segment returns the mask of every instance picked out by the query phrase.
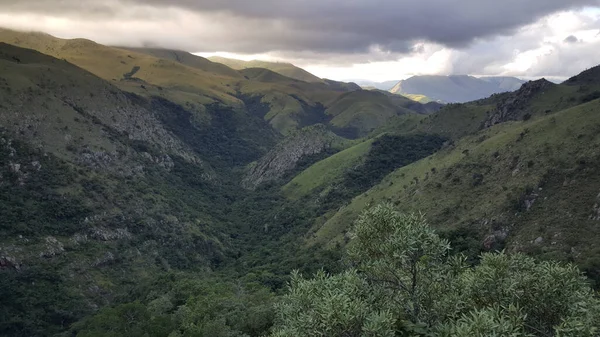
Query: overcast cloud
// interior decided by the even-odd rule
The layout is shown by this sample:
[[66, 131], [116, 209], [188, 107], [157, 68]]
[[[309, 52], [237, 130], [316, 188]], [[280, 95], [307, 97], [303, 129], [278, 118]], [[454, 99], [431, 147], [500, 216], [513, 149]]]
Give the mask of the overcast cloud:
[[394, 79], [420, 73], [467, 73], [485, 75], [509, 74], [529, 77], [542, 76], [567, 77], [576, 68], [600, 62], [596, 57], [600, 28], [599, 13], [600, 0], [285, 0], [170, 0], [105, 0], [0, 0], [0, 25], [21, 29], [40, 30], [62, 37], [85, 37], [105, 44], [139, 46], [158, 46], [205, 53], [218, 51], [240, 54], [259, 54], [299, 63], [320, 75], [335, 78], [364, 77], [376, 80]]

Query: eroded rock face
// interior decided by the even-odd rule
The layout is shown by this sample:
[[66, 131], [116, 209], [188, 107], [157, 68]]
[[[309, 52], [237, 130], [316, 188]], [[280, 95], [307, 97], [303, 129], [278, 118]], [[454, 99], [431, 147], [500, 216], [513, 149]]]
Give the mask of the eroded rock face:
[[329, 131], [322, 125], [317, 125], [305, 128], [287, 138], [270, 151], [251, 167], [243, 180], [243, 187], [253, 189], [262, 183], [278, 179], [284, 176], [286, 172], [294, 169], [302, 157], [317, 154], [333, 147], [336, 142], [339, 142], [339, 137]]
[[522, 85], [520, 89], [511, 94], [504, 100], [498, 104], [484, 123], [482, 128], [488, 128], [497, 124], [512, 120], [517, 120], [523, 117], [526, 113], [525, 109], [528, 105], [530, 99], [539, 93], [542, 93], [554, 85], [556, 85], [544, 79], [540, 79], [540, 80], [528, 82]]
[[592, 213], [589, 218], [592, 220], [596, 221], [600, 221], [600, 194], [598, 194], [597, 198], [596, 196], [596, 201], [592, 209]]
[[49, 258], [58, 255], [62, 254], [65, 250], [63, 244], [54, 237], [50, 236], [49, 236], [45, 238], [44, 246], [44, 250], [39, 254], [41, 258], [42, 257]]

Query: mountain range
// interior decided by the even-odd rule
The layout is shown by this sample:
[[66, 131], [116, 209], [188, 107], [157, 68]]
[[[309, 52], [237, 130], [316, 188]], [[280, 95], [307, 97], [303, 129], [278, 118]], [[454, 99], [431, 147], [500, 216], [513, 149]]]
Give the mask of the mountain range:
[[402, 95], [417, 101], [424, 103], [434, 101], [442, 103], [462, 103], [487, 97], [493, 94], [517, 90], [526, 81], [513, 77], [493, 76], [481, 77], [477, 77], [465, 75], [452, 75], [448, 76], [436, 75], [420, 75], [418, 76], [413, 76], [405, 80], [397, 81], [374, 82], [370, 81], [356, 81], [365, 89], [375, 89], [388, 91], [392, 93]]
[[523, 83], [515, 78], [419, 77], [399, 82], [394, 92], [424, 95], [435, 101], [456, 102], [472, 99], [460, 104], [421, 103], [384, 90], [362, 90], [354, 84], [320, 79], [293, 65], [208, 59], [178, 50], [112, 47], [82, 39], [64, 40], [45, 34], [0, 29], [0, 231], [0, 299], [0, 336], [101, 336], [122, 334], [168, 336], [263, 336], [273, 324], [273, 302], [285, 287], [292, 269], [310, 275], [318, 271], [337, 272], [344, 268], [340, 255], [349, 239], [349, 227], [367, 206], [385, 202], [404, 212], [422, 212], [432, 226], [453, 243], [454, 251], [476, 262], [481, 252], [500, 250], [525, 253], [540, 259], [575, 262], [596, 287], [600, 286], [600, 176], [600, 67], [591, 68], [558, 85], [542, 79]]

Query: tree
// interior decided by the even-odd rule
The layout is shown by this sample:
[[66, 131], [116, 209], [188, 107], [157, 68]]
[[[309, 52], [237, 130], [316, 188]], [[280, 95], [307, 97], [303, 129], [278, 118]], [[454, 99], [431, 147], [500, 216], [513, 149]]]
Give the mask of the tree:
[[454, 278], [450, 278], [451, 273], [448, 266], [461, 270], [463, 265], [461, 260], [454, 259], [452, 264], [445, 264], [450, 247], [448, 242], [440, 238], [428, 225], [423, 214], [403, 214], [396, 212], [391, 204], [382, 204], [364, 212], [355, 223], [351, 236], [352, 241], [348, 248], [348, 254], [351, 259], [372, 284], [388, 289], [389, 294], [403, 309], [405, 315], [412, 323], [429, 322], [437, 319], [441, 293], [448, 293], [452, 291]]
[[489, 253], [481, 255], [481, 264], [470, 268], [463, 257], [448, 257], [449, 245], [447, 241], [440, 239], [427, 224], [422, 214], [400, 214], [390, 205], [384, 204], [365, 211], [354, 225], [347, 253], [357, 268], [332, 277], [321, 272], [313, 280], [306, 280], [295, 274], [288, 291], [276, 308], [277, 318], [273, 336], [393, 336], [397, 335], [460, 336], [577, 336], [600, 337], [600, 301], [578, 269], [572, 265], [548, 261], [540, 262], [521, 254]]
[[293, 274], [289, 287], [289, 291], [276, 306], [277, 318], [277, 326], [271, 336], [342, 336], [346, 337], [371, 336], [394, 336], [395, 319], [388, 309], [389, 305], [380, 293], [369, 287], [365, 279], [354, 270], [350, 270], [340, 274], [331, 276], [322, 271], [317, 273], [313, 279], [307, 280], [297, 273]]

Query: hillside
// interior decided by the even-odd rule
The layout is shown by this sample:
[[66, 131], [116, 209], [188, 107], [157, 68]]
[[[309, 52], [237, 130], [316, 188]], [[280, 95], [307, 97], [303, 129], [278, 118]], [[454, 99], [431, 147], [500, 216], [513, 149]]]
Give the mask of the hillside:
[[524, 81], [510, 77], [487, 77], [477, 78], [472, 76], [462, 75], [441, 76], [433, 75], [422, 75], [420, 76], [414, 76], [408, 79], [400, 81], [390, 90], [391, 93], [403, 95], [410, 95], [415, 99], [425, 103], [423, 96], [430, 100], [446, 103], [459, 103], [471, 101], [484, 98], [496, 93], [511, 91], [517, 90]]
[[233, 69], [240, 70], [250, 68], [265, 68], [287, 77], [307, 82], [320, 83], [324, 83], [324, 80], [319, 78], [303, 69], [295, 66], [293, 64], [280, 62], [272, 62], [256, 60], [246, 61], [215, 56], [209, 58], [211, 61], [223, 64]]
[[[333, 305], [377, 297], [378, 303], [388, 303], [385, 293], [345, 297], [343, 291], [356, 289], [346, 251], [351, 252], [349, 229], [365, 209], [384, 202], [388, 211], [416, 212], [451, 244], [448, 263], [458, 263], [455, 254], [464, 253], [461, 282], [477, 289], [484, 273], [495, 295], [497, 276], [479, 253], [504, 249], [508, 255], [496, 254], [492, 261], [526, 261], [528, 268], [534, 263], [513, 253], [521, 252], [537, 259], [575, 263], [600, 289], [600, 175], [600, 68], [591, 68], [559, 85], [542, 79], [523, 83], [509, 92], [496, 93], [463, 103], [423, 103], [382, 90], [362, 90], [353, 84], [328, 80], [306, 81], [266, 67], [243, 67], [239, 70], [181, 51], [108, 47], [84, 39], [65, 40], [39, 33], [26, 33], [0, 29], [0, 232], [0, 336], [266, 336], [282, 325], [281, 306], [312, 298], [290, 318], [307, 317], [314, 303]], [[446, 95], [448, 80], [465, 91], [474, 81], [466, 77], [433, 78]], [[508, 78], [481, 78], [490, 87], [511, 89], [519, 80]], [[388, 249], [377, 240], [414, 237], [402, 231], [366, 242], [376, 249]], [[555, 269], [557, 277], [569, 274], [587, 286], [574, 266]], [[541, 263], [537, 274], [526, 279], [532, 290], [550, 265]], [[462, 306], [455, 296], [463, 287], [443, 291], [453, 305]], [[423, 327], [402, 321], [399, 328], [415, 334]], [[289, 290], [309, 283], [319, 285], [305, 294]], [[363, 230], [378, 229], [362, 217]], [[430, 278], [434, 288], [439, 284], [435, 269]], [[456, 276], [453, 264], [441, 272]], [[430, 256], [423, 256], [414, 263], [430, 263]], [[326, 324], [336, 319], [324, 314]], [[514, 284], [509, 275], [502, 284]], [[323, 270], [313, 282], [311, 275]]]
[[137, 53], [150, 55], [159, 58], [177, 62], [187, 66], [199, 69], [212, 73], [235, 78], [241, 78], [242, 76], [235, 70], [223, 64], [217, 62], [213, 62], [205, 58], [184, 51], [154, 48], [139, 48], [117, 47], [120, 49], [125, 49]]
[[355, 138], [363, 136], [375, 129], [384, 125], [388, 120], [397, 115], [414, 113], [414, 111], [403, 107], [384, 94], [365, 90], [361, 90], [341, 95], [338, 99], [328, 106], [325, 112], [328, 116], [332, 118], [330, 123], [335, 127], [340, 128], [340, 132], [347, 135], [350, 138]]
[[[68, 325], [112, 301], [116, 295], [127, 291], [133, 284], [149, 279], [166, 266], [184, 269], [191, 265], [206, 269], [225, 256], [230, 248], [227, 238], [217, 224], [221, 211], [209, 202], [222, 192], [225, 164], [229, 167], [237, 163], [224, 162], [214, 155], [214, 150], [233, 154], [241, 144], [246, 157], [239, 156], [242, 165], [261, 155], [260, 149], [229, 133], [229, 144], [217, 137], [228, 131], [216, 123], [217, 132], [204, 132], [191, 124], [191, 113], [158, 100], [152, 101], [122, 91], [110, 83], [71, 64], [31, 50], [0, 44], [0, 110], [0, 214], [0, 227], [4, 234], [0, 239], [0, 276], [3, 285], [2, 296], [10, 303], [2, 308], [2, 335], [47, 335], [57, 332], [56, 320]], [[264, 146], [275, 140], [267, 131], [261, 135]], [[215, 224], [201, 229], [194, 225], [199, 222]], [[187, 114], [189, 118], [176, 121], [177, 114]], [[162, 260], [163, 268], [155, 263]]]
[[[211, 117], [205, 106], [215, 103], [235, 110], [238, 115], [249, 111], [264, 119], [276, 130], [283, 135], [317, 123], [328, 123], [330, 119], [324, 112], [341, 94], [358, 89], [356, 85], [328, 80], [321, 80], [314, 82], [301, 81], [264, 68], [249, 68], [239, 72], [225, 66], [185, 52], [160, 49], [127, 49], [103, 46], [87, 40], [63, 40], [41, 33], [19, 32], [0, 28], [0, 41], [35, 50], [69, 62], [92, 73], [125, 91], [148, 98], [159, 97], [175, 103], [194, 113], [196, 122], [206, 126]], [[353, 125], [332, 125], [332, 129], [349, 127], [354, 128], [358, 122], [354, 121]], [[377, 115], [379, 110], [363, 110], [366, 114]], [[382, 111], [382, 122], [390, 115], [387, 111]], [[373, 109], [377, 109], [377, 103], [369, 105]], [[369, 125], [364, 129], [369, 129], [373, 126]], [[247, 127], [255, 127], [251, 124]]]
[[[598, 100], [530, 122], [501, 125], [470, 136], [433, 156], [397, 170], [372, 189], [354, 200], [316, 231], [315, 239], [328, 241], [336, 236], [341, 240], [345, 225], [364, 205], [388, 199], [404, 210], [428, 209], [427, 218], [440, 229], [470, 231], [478, 237], [483, 248], [505, 247], [511, 251], [523, 251], [562, 260], [575, 260], [594, 275], [599, 262], [597, 248], [590, 243], [598, 239], [597, 222], [594, 207], [600, 186], [594, 169], [599, 159], [593, 148], [598, 145]], [[577, 201], [572, 199], [574, 194], [578, 194]], [[568, 152], [556, 150], [570, 148]]]
[[[598, 137], [600, 102], [589, 97], [597, 88], [593, 81], [586, 81], [586, 85], [574, 87], [576, 79], [559, 86], [542, 80], [526, 83], [519, 91], [465, 104], [453, 104], [414, 124], [402, 124], [381, 130], [403, 134], [437, 134], [450, 139], [438, 153], [408, 165], [401, 165], [377, 184], [358, 196], [338, 194], [351, 186], [345, 180], [354, 175], [355, 164], [339, 168], [327, 159], [312, 166], [283, 188], [290, 198], [302, 197], [308, 203], [336, 200], [344, 206], [316, 221], [311, 235], [307, 237], [307, 243], [344, 243], [347, 226], [365, 206], [385, 201], [393, 202], [402, 211], [427, 210], [427, 218], [435, 226], [451, 235], [465, 235], [460, 239], [472, 242], [464, 249], [479, 250], [504, 248], [559, 260], [574, 260], [593, 276], [598, 276], [599, 252], [592, 242], [598, 239], [596, 207], [600, 182], [594, 168], [600, 159], [595, 150], [600, 141]], [[358, 151], [358, 157], [349, 156], [344, 162], [363, 162], [372, 155], [372, 150]], [[317, 171], [332, 172], [325, 181], [300, 178], [315, 175]], [[343, 151], [335, 156], [347, 156]], [[585, 74], [573, 78], [583, 78]]]
[[399, 81], [397, 80], [388, 81], [380, 82], [371, 81], [363, 80], [356, 80], [355, 82], [363, 88], [366, 89], [375, 89], [387, 91], [393, 88]]

